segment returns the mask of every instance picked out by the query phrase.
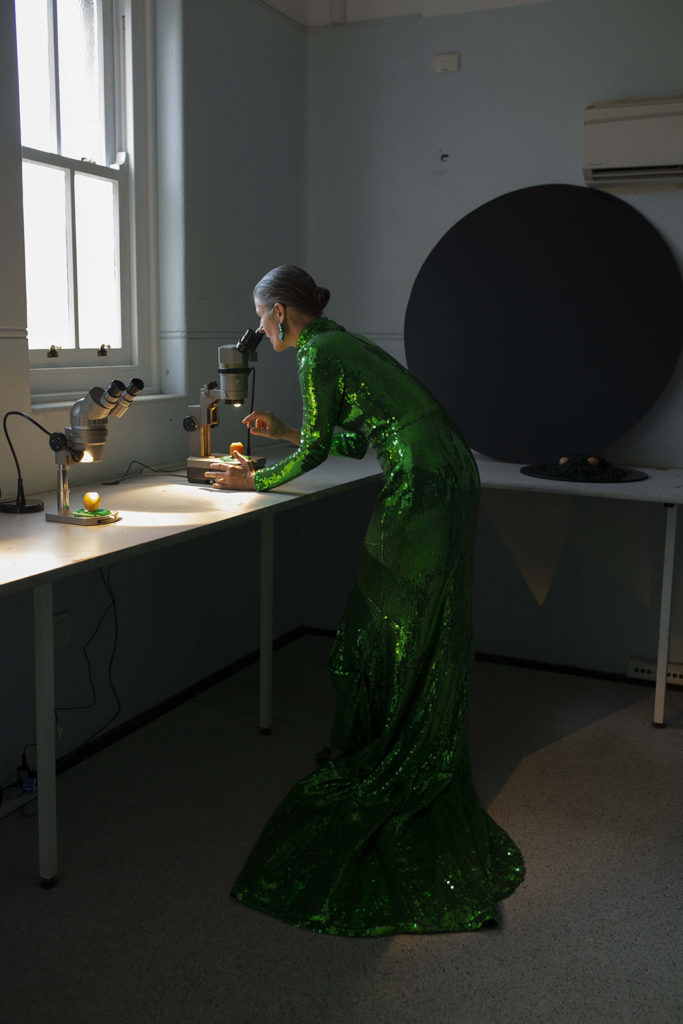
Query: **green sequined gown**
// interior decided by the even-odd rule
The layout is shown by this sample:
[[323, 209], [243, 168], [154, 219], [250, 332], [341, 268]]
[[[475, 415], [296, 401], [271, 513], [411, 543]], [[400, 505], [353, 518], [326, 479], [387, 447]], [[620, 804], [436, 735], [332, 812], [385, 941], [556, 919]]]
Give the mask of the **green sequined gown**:
[[294, 786], [270, 819], [234, 885], [233, 895], [248, 905], [301, 928], [349, 936], [472, 930], [496, 918], [496, 903], [515, 889], [525, 874], [521, 854], [507, 834], [481, 809], [472, 784], [467, 739], [467, 699], [473, 655], [470, 597], [472, 556], [480, 479], [471, 453], [442, 408], [402, 366], [367, 339], [351, 335], [330, 319], [318, 318], [306, 327], [296, 347], [303, 406], [301, 444], [288, 458], [255, 473], [256, 490], [273, 488], [320, 464], [330, 453], [361, 457], [370, 445], [376, 449], [385, 479], [369, 524], [359, 570], [331, 653], [330, 669], [338, 700], [330, 747], [343, 751]]

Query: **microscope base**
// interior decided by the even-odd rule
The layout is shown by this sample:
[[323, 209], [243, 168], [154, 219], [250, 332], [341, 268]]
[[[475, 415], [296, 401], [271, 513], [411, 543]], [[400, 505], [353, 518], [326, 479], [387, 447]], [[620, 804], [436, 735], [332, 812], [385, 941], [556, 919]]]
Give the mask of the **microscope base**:
[[[224, 454], [214, 454], [210, 456], [191, 456], [187, 458], [187, 478], [189, 482], [206, 484], [210, 482], [205, 478], [204, 473], [210, 469], [211, 464], [224, 458]], [[249, 456], [254, 469], [259, 469], [266, 465], [266, 460], [264, 456]]]
[[77, 515], [62, 513], [46, 513], [46, 520], [48, 521], [83, 526], [94, 526], [103, 525], [119, 521], [121, 517], [118, 512], [110, 512], [110, 514], [105, 516], [101, 515], [75, 516]]

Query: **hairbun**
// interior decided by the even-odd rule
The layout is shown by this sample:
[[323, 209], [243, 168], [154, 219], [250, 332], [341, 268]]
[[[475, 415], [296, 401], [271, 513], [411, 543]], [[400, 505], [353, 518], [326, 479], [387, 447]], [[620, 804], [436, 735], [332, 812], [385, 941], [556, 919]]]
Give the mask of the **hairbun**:
[[272, 269], [260, 280], [253, 290], [254, 298], [265, 306], [271, 307], [278, 302], [314, 316], [319, 316], [329, 301], [331, 292], [327, 289], [317, 286], [313, 278], [303, 269], [293, 265], [283, 265]]

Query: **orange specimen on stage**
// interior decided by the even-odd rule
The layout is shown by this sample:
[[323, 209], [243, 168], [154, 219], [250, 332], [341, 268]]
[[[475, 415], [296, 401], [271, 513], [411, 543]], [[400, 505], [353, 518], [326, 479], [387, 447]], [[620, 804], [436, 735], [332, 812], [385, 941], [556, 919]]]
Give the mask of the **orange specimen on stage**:
[[100, 497], [99, 492], [86, 492], [83, 497], [83, 502], [84, 508], [88, 511], [93, 511], [97, 509], [100, 503]]

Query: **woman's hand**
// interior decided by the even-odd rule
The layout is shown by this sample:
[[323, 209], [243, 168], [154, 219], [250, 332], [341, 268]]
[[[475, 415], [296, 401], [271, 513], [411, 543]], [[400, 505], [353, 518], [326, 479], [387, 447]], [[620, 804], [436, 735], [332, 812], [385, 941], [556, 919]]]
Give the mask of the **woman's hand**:
[[299, 431], [284, 424], [272, 411], [256, 411], [247, 415], [242, 421], [248, 428], [251, 434], [277, 439], [282, 438], [297, 446], [300, 442]]
[[220, 489], [254, 491], [254, 472], [248, 459], [244, 458], [239, 452], [234, 452], [234, 458], [240, 463], [240, 467], [234, 466], [221, 462], [211, 463], [209, 471], [205, 472], [204, 477], [211, 481], [212, 485]]

